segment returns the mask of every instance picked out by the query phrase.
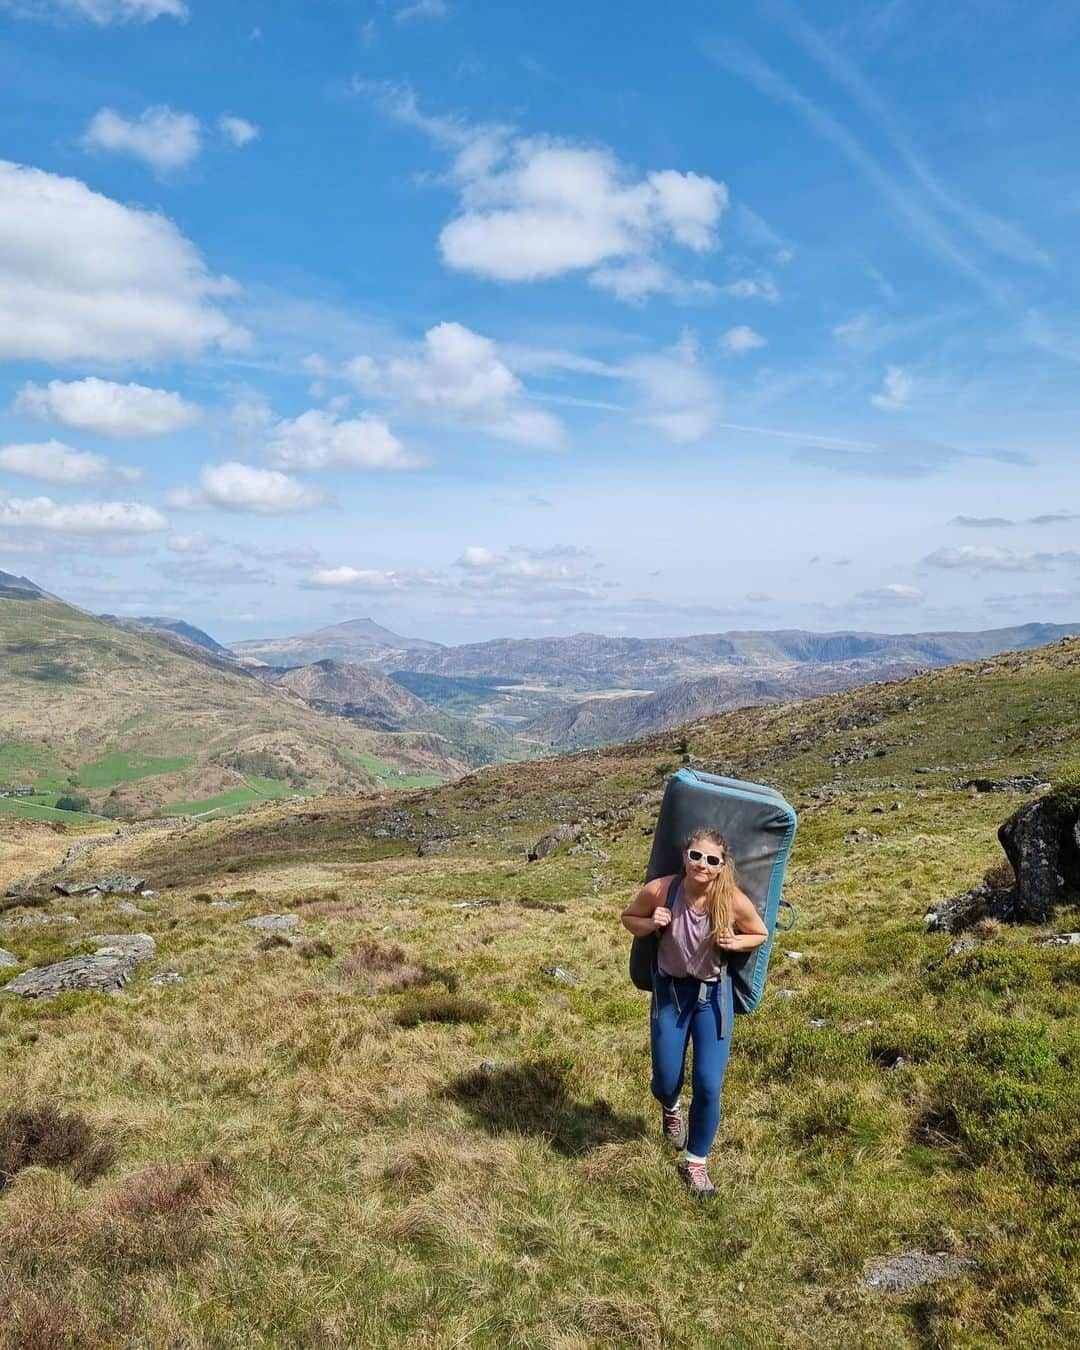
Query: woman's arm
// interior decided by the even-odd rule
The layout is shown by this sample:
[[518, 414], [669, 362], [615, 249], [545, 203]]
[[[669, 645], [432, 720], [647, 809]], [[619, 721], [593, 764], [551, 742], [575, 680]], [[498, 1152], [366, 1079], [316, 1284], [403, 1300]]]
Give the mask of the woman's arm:
[[667, 890], [671, 878], [662, 878], [650, 882], [640, 889], [633, 902], [621, 913], [621, 922], [635, 936], [648, 936], [671, 923], [671, 912], [666, 906]]
[[716, 945], [725, 951], [742, 952], [753, 950], [763, 944], [768, 936], [768, 932], [760, 916], [746, 895], [739, 890], [736, 894], [732, 922], [732, 935], [718, 939]]

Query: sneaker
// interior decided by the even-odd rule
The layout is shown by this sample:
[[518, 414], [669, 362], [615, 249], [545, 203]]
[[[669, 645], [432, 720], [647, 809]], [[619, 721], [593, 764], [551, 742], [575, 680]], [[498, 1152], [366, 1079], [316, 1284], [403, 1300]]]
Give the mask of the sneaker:
[[715, 1193], [716, 1189], [708, 1176], [706, 1164], [702, 1162], [684, 1161], [680, 1167], [682, 1177], [692, 1194], [701, 1197], [709, 1196]]
[[687, 1137], [687, 1130], [682, 1111], [681, 1105], [677, 1104], [672, 1108], [662, 1108], [662, 1131], [664, 1139], [678, 1150], [685, 1148]]

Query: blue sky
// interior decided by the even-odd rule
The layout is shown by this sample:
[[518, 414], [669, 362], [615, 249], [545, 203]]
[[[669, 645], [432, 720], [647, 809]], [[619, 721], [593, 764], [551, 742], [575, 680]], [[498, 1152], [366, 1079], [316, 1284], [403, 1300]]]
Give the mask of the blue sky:
[[224, 639], [285, 633], [367, 614], [402, 632], [451, 641], [590, 631], [660, 635], [731, 628], [968, 628], [1080, 618], [1080, 397], [1079, 12], [1063, 2], [816, 4], [480, 3], [476, 0], [284, 0], [278, 4], [169, 0], [0, 0], [0, 564], [99, 612], [179, 614]]

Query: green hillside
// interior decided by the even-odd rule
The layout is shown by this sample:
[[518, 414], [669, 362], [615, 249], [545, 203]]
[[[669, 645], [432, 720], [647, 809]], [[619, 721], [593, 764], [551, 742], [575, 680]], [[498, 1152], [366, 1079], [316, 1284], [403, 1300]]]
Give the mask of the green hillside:
[[321, 715], [287, 692], [263, 684], [210, 653], [147, 632], [119, 627], [46, 597], [20, 598], [0, 597], [0, 791], [26, 785], [35, 789], [33, 798], [2, 797], [3, 807], [34, 818], [64, 796], [86, 799], [92, 812], [123, 816], [163, 809], [221, 810], [274, 796], [368, 786], [376, 781], [359, 758], [374, 751], [398, 773], [448, 777], [460, 768], [430, 737], [371, 735], [344, 720]]
[[[1080, 1037], [1076, 1021], [1080, 948], [1037, 945], [1050, 931], [1080, 929], [1080, 904], [1042, 928], [981, 923], [953, 953], [949, 934], [927, 934], [924, 911], [1001, 862], [995, 827], [1032, 794], [1007, 787], [1016, 774], [1064, 780], [1080, 759], [1080, 639], [792, 705], [733, 712], [621, 747], [486, 769], [429, 792], [284, 803], [166, 838], [136, 838], [78, 861], [75, 876], [133, 868], [159, 891], [152, 915], [119, 921], [109, 902], [87, 902], [72, 933], [11, 928], [2, 939], [24, 966], [121, 923], [155, 935], [159, 957], [115, 1000], [73, 994], [44, 1005], [0, 1001], [4, 1095], [83, 1114], [88, 1132], [70, 1166], [22, 1169], [0, 1196], [0, 1262], [12, 1279], [6, 1327], [61, 1326], [74, 1343], [478, 1347], [918, 1347], [1064, 1346], [1074, 1343], [1080, 1220]], [[704, 1207], [686, 1196], [662, 1147], [648, 1083], [647, 1001], [627, 981], [628, 936], [617, 922], [645, 867], [659, 791], [684, 759], [781, 787], [801, 812], [786, 894], [800, 910], [799, 928], [778, 938], [762, 1008], [738, 1021], [713, 1172], [720, 1196]], [[956, 1258], [957, 1274], [904, 1294], [867, 1288], [872, 1261], [915, 1249]], [[581, 826], [579, 839], [530, 864], [521, 850], [560, 821]], [[296, 945], [251, 931], [244, 918], [282, 912], [299, 916]], [[157, 989], [149, 975], [176, 969], [186, 982]], [[969, 779], [994, 780], [1001, 790], [973, 792]]]

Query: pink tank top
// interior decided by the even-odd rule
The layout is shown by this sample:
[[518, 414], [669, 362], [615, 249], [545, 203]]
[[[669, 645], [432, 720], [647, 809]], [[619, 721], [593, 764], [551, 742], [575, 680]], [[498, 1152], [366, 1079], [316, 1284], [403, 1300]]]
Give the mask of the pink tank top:
[[676, 877], [671, 881], [665, 905], [673, 910], [671, 923], [659, 933], [657, 966], [661, 974], [677, 978], [693, 978], [705, 981], [714, 981], [721, 978], [727, 955], [713, 943], [711, 935], [711, 921], [707, 913], [698, 914], [685, 902], [682, 890], [682, 877]]

